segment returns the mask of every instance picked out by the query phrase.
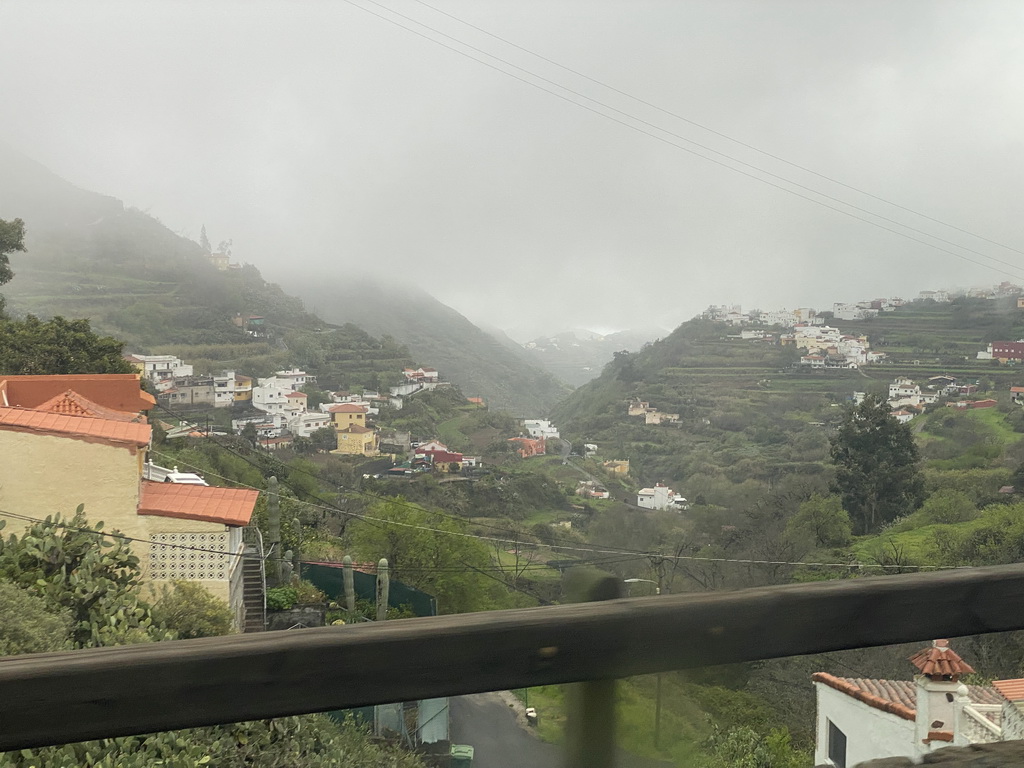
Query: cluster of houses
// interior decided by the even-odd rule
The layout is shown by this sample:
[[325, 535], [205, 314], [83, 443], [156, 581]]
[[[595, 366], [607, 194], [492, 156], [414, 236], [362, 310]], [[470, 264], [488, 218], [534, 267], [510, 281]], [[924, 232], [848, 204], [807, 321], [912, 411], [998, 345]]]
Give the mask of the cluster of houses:
[[837, 328], [830, 326], [796, 326], [791, 334], [780, 335], [779, 344], [785, 346], [793, 346], [806, 352], [800, 359], [800, 365], [815, 369], [842, 369], [857, 368], [868, 363], [882, 363], [886, 357], [885, 353], [871, 351], [867, 336], [844, 334]]
[[392, 477], [408, 476], [431, 471], [447, 474], [456, 474], [475, 469], [483, 465], [480, 457], [467, 455], [450, 449], [438, 440], [431, 440], [426, 442], [411, 444], [408, 460], [389, 469], [385, 474]]
[[[782, 309], [766, 311], [756, 309], [744, 312], [741, 305], [711, 305], [698, 316], [702, 319], [720, 321], [736, 326], [754, 325], [790, 328], [800, 325], [823, 325], [826, 319], [814, 308], [800, 308], [793, 310]], [[998, 285], [968, 289], [921, 291], [914, 301], [924, 301], [949, 302], [960, 297], [981, 298], [991, 300], [1018, 296], [1018, 308], [1024, 309], [1024, 287], [1005, 281]], [[848, 303], [844, 302], [833, 303], [831, 311], [833, 319], [841, 321], [865, 320], [885, 312], [891, 312], [908, 303], [903, 298], [893, 297]]]
[[[1020, 297], [1024, 292], [1024, 287], [1004, 280], [999, 284], [994, 286], [932, 291], [928, 290], [919, 292], [917, 300], [922, 301], [929, 300], [942, 303], [947, 303], [961, 297], [977, 298], [992, 300], [1012, 297]], [[1018, 308], [1024, 308], [1024, 301], [1018, 298]]]
[[[381, 452], [381, 445], [397, 442], [399, 449], [409, 450], [409, 440], [393, 435], [383, 435], [366, 420], [378, 414], [382, 404], [397, 410], [402, 408], [404, 399], [419, 392], [447, 386], [434, 368], [403, 369], [405, 382], [391, 388], [387, 395], [368, 390], [357, 393], [342, 391], [331, 393], [329, 401], [312, 410], [308, 406], [308, 396], [303, 390], [307, 384], [315, 384], [315, 377], [298, 368], [276, 371], [273, 376], [254, 380], [229, 369], [212, 375], [195, 375], [192, 365], [173, 355], [149, 355], [134, 354], [124, 356], [155, 389], [157, 402], [171, 409], [242, 407], [250, 412], [232, 420], [232, 428], [237, 434], [251, 424], [262, 447], [272, 450], [290, 446], [296, 437], [309, 438], [317, 429], [334, 428], [337, 439], [336, 453], [375, 456]], [[475, 404], [483, 406], [482, 398], [470, 398]], [[185, 427], [187, 432], [196, 427]]]
[[[928, 378], [925, 390], [913, 380], [907, 377], [896, 377], [889, 386], [887, 402], [892, 410], [891, 415], [902, 423], [906, 423], [924, 410], [925, 406], [936, 403], [940, 397], [957, 397], [975, 395], [979, 389], [979, 382], [961, 382], [955, 376], [939, 375]], [[945, 403], [948, 407], [970, 409], [995, 407], [999, 403], [994, 399], [989, 398], [977, 400], [958, 400]], [[1011, 387], [1010, 391], [1014, 402], [1024, 402], [1024, 387]], [[853, 401], [859, 405], [866, 397], [866, 392], [854, 392]]]
[[986, 685], [967, 685], [962, 679], [976, 671], [954, 651], [947, 640], [941, 639], [915, 653], [909, 660], [916, 673], [911, 680], [895, 680], [841, 677], [821, 672], [812, 675], [817, 701], [815, 765], [850, 766], [887, 758], [909, 758], [915, 761], [944, 762], [940, 759], [926, 759], [930, 753], [948, 746], [966, 747], [1024, 738], [1024, 679], [996, 680]]
[[680, 424], [681, 420], [680, 414], [676, 413], [664, 413], [653, 407], [651, 407], [649, 402], [642, 401], [638, 398], [631, 398], [627, 403], [627, 416], [643, 416], [645, 425]]

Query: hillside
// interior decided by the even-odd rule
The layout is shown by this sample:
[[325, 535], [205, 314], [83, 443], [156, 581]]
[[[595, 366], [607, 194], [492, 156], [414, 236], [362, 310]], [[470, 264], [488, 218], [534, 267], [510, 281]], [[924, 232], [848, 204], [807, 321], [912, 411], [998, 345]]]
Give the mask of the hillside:
[[[89, 318], [95, 330], [124, 340], [129, 351], [145, 353], [173, 352], [192, 362], [200, 372], [229, 367], [258, 377], [295, 364], [319, 375], [324, 386], [381, 386], [393, 380], [404, 366], [415, 362], [402, 346], [386, 340], [378, 341], [356, 326], [332, 327], [306, 310], [300, 300], [264, 280], [257, 268], [248, 264], [220, 271], [198, 244], [175, 234], [155, 219], [112, 198], [78, 188], [6, 146], [0, 144], [0, 217], [25, 219], [27, 252], [13, 254], [10, 262], [16, 277], [3, 288], [9, 313]], [[240, 323], [251, 315], [264, 318], [258, 334], [250, 334]]]
[[[667, 337], [633, 354], [618, 354], [600, 377], [578, 389], [552, 412], [557, 423], [571, 439], [597, 443], [604, 458], [630, 458], [637, 483], [673, 482], [690, 498], [701, 496], [710, 503], [730, 507], [747, 503], [779, 479], [788, 475], [814, 485], [821, 485], [830, 424], [837, 422], [843, 404], [857, 391], [884, 392], [894, 377], [903, 375], [924, 383], [928, 377], [946, 373], [971, 382], [980, 381], [982, 390], [1000, 391], [1024, 382], [1021, 369], [975, 359], [988, 340], [1024, 337], [1024, 310], [1017, 310], [1015, 300], [964, 299], [950, 303], [918, 302], [869, 320], [835, 323], [844, 333], [868, 335], [872, 348], [888, 353], [888, 363], [843, 370], [812, 370], [793, 365], [800, 357], [793, 348], [738, 339], [736, 328], [705, 320], [688, 321]], [[627, 416], [627, 400], [636, 397], [664, 413], [679, 413], [679, 425], [645, 425], [643, 416]]]
[[327, 286], [322, 283], [296, 284], [291, 287], [326, 320], [336, 323], [355, 322], [372, 334], [391, 337], [408, 347], [418, 360], [437, 369], [469, 396], [482, 396], [492, 408], [504, 410], [519, 416], [543, 415], [570, 391], [550, 374], [531, 363], [523, 350], [518, 352], [482, 330], [456, 311], [416, 288], [361, 281], [339, 280], [337, 286]]

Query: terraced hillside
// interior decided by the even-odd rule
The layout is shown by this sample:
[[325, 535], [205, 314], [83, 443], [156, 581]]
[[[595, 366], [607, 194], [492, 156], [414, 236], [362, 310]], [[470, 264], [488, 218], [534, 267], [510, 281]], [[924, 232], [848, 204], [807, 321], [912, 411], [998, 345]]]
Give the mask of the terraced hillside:
[[[414, 362], [404, 347], [388, 339], [378, 340], [354, 325], [331, 326], [305, 309], [301, 301], [265, 280], [252, 264], [221, 272], [199, 245], [176, 234], [145, 213], [124, 206], [120, 201], [75, 187], [39, 165], [0, 144], [0, 218], [21, 218], [27, 223], [26, 252], [13, 254], [10, 262], [16, 276], [3, 289], [9, 313], [88, 318], [94, 329], [126, 341], [128, 351], [147, 353], [174, 353], [194, 364], [200, 373], [229, 367], [251, 376], [262, 376], [281, 368], [297, 364], [320, 376], [322, 385], [333, 387], [383, 386], [400, 376], [401, 368]], [[252, 315], [263, 318], [259, 335], [249, 334], [239, 321]]]
[[[799, 352], [791, 348], [733, 338], [735, 327], [694, 319], [638, 353], [618, 355], [599, 378], [578, 389], [552, 415], [568, 437], [598, 444], [602, 458], [630, 458], [636, 483], [668, 482], [691, 498], [702, 495], [709, 503], [735, 507], [784, 478], [818, 487], [825, 485], [828, 433], [855, 391], [885, 391], [895, 376], [905, 375], [924, 385], [928, 377], [946, 373], [970, 382], [980, 381], [982, 391], [1003, 392], [1013, 385], [1024, 385], [1024, 369], [977, 359], [976, 354], [991, 340], [1024, 337], [1024, 310], [1017, 310], [1015, 298], [993, 301], [965, 298], [949, 304], [916, 303], [866, 321], [834, 323], [847, 333], [867, 335], [873, 348], [888, 353], [888, 363], [843, 370], [812, 370], [798, 366]], [[627, 400], [639, 398], [662, 413], [679, 414], [679, 424], [648, 425], [642, 416], [627, 416]]]

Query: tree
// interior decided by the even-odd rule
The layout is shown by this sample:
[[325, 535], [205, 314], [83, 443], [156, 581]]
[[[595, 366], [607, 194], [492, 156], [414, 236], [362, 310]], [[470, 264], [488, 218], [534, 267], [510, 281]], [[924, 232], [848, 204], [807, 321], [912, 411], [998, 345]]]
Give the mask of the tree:
[[808, 536], [817, 548], [831, 548], [848, 546], [851, 538], [851, 524], [849, 514], [843, 509], [841, 500], [835, 496], [824, 496], [816, 494], [800, 505], [797, 512], [787, 523], [787, 533]]
[[59, 315], [46, 322], [30, 315], [21, 321], [0, 317], [0, 374], [39, 374], [132, 373], [135, 369], [122, 358], [124, 343], [111, 337], [101, 337], [92, 331], [88, 320], [67, 320]]
[[897, 421], [891, 414], [888, 404], [879, 395], [868, 395], [861, 404], [848, 410], [837, 432], [831, 439], [831, 457], [836, 470], [833, 491], [841, 496], [843, 506], [854, 520], [854, 532], [860, 534], [876, 531], [880, 525], [919, 507], [924, 497], [924, 480], [919, 465], [919, 453], [910, 427]]
[[9, 254], [15, 251], [24, 251], [24, 222], [19, 217], [10, 221], [0, 220], [0, 285], [7, 283], [14, 277], [9, 264]]
[[239, 435], [254, 448], [258, 447], [258, 434], [254, 422], [247, 422], [243, 427]]
[[200, 245], [203, 250], [207, 254], [211, 254], [211, 244], [208, 238], [205, 225], [204, 223], [201, 228], [200, 239]]
[[351, 523], [349, 527], [351, 543], [361, 559], [377, 561], [380, 557], [387, 558], [392, 577], [435, 596], [441, 613], [469, 612], [501, 607], [507, 595], [499, 583], [490, 577], [489, 570], [493, 568], [487, 547], [484, 543], [466, 535], [466, 526], [460, 521], [434, 513], [398, 498], [372, 506], [366, 518]]

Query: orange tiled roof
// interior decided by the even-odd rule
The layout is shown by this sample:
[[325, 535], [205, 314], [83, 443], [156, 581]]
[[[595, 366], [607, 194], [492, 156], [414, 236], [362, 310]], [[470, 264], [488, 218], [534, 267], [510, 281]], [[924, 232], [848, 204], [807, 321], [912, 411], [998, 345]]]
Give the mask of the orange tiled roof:
[[35, 408], [70, 389], [93, 403], [109, 409], [136, 414], [151, 409], [156, 403], [154, 396], [141, 390], [139, 374], [83, 374], [79, 375], [10, 375], [0, 376], [0, 403], [14, 407]]
[[37, 406], [33, 410], [53, 412], [67, 415], [106, 419], [116, 421], [137, 421], [141, 418], [137, 414], [114, 410], [96, 404], [70, 389]]
[[365, 413], [367, 412], [365, 407], [351, 404], [340, 404], [329, 407], [329, 412], [334, 413]]
[[243, 526], [249, 524], [258, 496], [258, 491], [246, 489], [236, 489], [173, 483], [161, 483], [142, 481], [138, 514], [211, 522], [234, 526]]
[[949, 647], [948, 639], [936, 639], [932, 645], [917, 652], [910, 659], [911, 663], [920, 670], [922, 674], [931, 677], [951, 677], [956, 678], [963, 674], [975, 673], [974, 669]]
[[[914, 720], [916, 716], [916, 700], [917, 684], [911, 681], [856, 678], [840, 678], [827, 673], [819, 672], [812, 675], [812, 681], [821, 683], [861, 701], [877, 709], [888, 712], [908, 720]], [[993, 687], [968, 685], [968, 696], [974, 704], [1001, 704], [1001, 698]]]
[[147, 424], [120, 420], [116, 421], [104, 418], [94, 418], [23, 408], [0, 407], [0, 430], [49, 435], [124, 446], [132, 448], [149, 446], [152, 428]]
[[1024, 700], [1024, 679], [1009, 679], [1007, 680], [996, 680], [992, 682], [992, 686], [1004, 697], [1009, 701], [1014, 702]]

